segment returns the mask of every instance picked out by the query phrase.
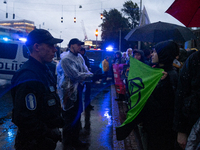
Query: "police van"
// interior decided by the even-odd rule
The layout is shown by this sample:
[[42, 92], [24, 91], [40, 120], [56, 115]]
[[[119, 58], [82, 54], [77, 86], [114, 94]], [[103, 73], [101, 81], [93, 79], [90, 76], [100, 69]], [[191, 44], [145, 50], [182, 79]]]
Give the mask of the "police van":
[[22, 34], [18, 34], [16, 31], [16, 29], [12, 29], [6, 30], [5, 26], [4, 28], [0, 27], [0, 67], [0, 79], [2, 79], [11, 80], [13, 75], [15, 71], [19, 69], [24, 62], [28, 60], [28, 50], [26, 46], [25, 45], [26, 38], [22, 37], [19, 36]]
[[5, 79], [9, 80], [13, 78], [12, 77], [15, 71], [19, 69], [24, 62], [27, 61], [28, 57], [28, 50], [24, 43], [19, 41], [10, 41], [0, 40], [0, 79]]

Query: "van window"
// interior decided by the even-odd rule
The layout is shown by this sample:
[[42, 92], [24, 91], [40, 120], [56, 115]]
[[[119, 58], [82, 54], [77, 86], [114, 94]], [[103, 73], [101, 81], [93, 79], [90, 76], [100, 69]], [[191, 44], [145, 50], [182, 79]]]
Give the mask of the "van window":
[[17, 44], [5, 43], [0, 43], [0, 58], [13, 59], [17, 58], [16, 57], [17, 49], [18, 49], [18, 45]]
[[24, 45], [23, 46], [23, 55], [25, 58], [29, 58], [29, 52], [28, 48]]

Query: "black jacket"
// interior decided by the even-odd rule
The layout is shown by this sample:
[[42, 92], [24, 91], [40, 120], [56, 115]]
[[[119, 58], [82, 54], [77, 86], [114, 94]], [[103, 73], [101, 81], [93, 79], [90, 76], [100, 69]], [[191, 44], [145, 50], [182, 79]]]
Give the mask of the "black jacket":
[[178, 132], [189, 134], [192, 127], [200, 116], [200, 51], [196, 51], [198, 52], [193, 53], [185, 62], [183, 67], [180, 72], [177, 90], [175, 105], [175, 106], [174, 129]]
[[50, 133], [51, 129], [58, 128], [63, 126], [63, 120], [61, 116], [61, 107], [59, 98], [56, 92], [56, 82], [51, 72], [46, 65], [43, 65], [33, 58], [31, 56], [28, 61], [24, 63], [24, 64], [14, 75], [12, 79], [12, 88], [11, 92], [13, 100], [13, 109], [12, 120], [14, 124], [16, 124], [19, 130], [25, 137], [29, 137], [40, 138]]
[[89, 58], [85, 55], [82, 55], [83, 59], [84, 58], [86, 66], [89, 68], [90, 68]]
[[172, 83], [171, 84], [170, 78], [174, 78], [171, 74], [171, 77], [169, 72], [168, 75], [164, 80], [160, 80], [156, 87], [148, 99], [142, 111], [142, 121], [144, 125], [144, 126], [148, 132], [154, 133], [158, 135], [160, 135], [164, 134], [164, 133], [172, 130], [173, 122], [174, 108], [174, 104], [175, 94]]

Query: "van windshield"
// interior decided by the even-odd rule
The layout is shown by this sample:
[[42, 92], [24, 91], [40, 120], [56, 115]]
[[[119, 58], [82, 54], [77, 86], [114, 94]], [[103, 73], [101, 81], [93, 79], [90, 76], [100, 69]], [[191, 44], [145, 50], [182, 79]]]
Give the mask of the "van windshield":
[[18, 49], [18, 45], [17, 44], [5, 43], [0, 43], [0, 58], [13, 59], [17, 58], [16, 57], [17, 49]]

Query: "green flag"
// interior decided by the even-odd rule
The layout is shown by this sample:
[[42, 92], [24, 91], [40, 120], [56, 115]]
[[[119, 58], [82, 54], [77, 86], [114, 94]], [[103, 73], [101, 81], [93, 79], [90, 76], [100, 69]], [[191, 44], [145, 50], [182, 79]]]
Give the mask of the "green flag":
[[133, 129], [134, 127], [134, 123], [133, 121], [142, 110], [146, 102], [158, 83], [161, 78], [163, 74], [162, 72], [164, 71], [163, 69], [153, 68], [143, 63], [132, 57], [130, 59], [130, 66], [128, 78], [128, 88], [130, 96], [128, 108], [129, 108], [129, 110], [127, 114], [126, 119], [121, 126], [116, 128], [116, 132], [117, 140], [124, 140], [130, 133]]

